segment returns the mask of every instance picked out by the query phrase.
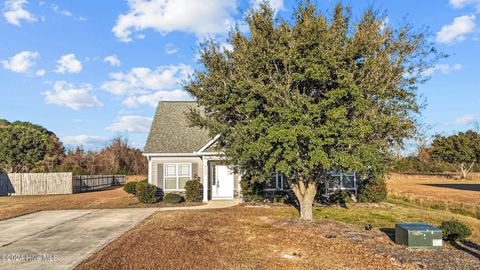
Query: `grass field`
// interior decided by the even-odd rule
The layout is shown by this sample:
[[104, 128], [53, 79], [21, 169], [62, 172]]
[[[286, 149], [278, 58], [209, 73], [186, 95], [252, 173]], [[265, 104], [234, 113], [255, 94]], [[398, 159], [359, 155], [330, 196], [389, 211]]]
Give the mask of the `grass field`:
[[437, 209], [443, 209], [462, 214], [480, 218], [480, 180], [457, 180], [435, 176], [413, 175], [392, 174], [387, 181], [387, 185], [389, 197], [396, 198], [415, 203], [421, 205]]
[[[77, 269], [421, 269], [479, 269], [480, 261], [469, 253], [451, 248], [435, 252], [410, 250], [394, 244], [387, 234], [393, 227], [395, 222], [420, 220], [438, 224], [441, 220], [456, 218], [469, 224], [475, 229], [471, 241], [479, 241], [480, 220], [448, 212], [404, 204], [387, 203], [373, 206], [359, 205], [351, 208], [329, 207], [315, 209], [315, 221], [310, 223], [298, 222], [298, 212], [292, 207], [242, 206], [225, 209], [198, 211], [164, 212], [155, 214], [140, 225], [125, 234], [83, 262]], [[363, 228], [368, 223], [377, 227], [369, 231]]]

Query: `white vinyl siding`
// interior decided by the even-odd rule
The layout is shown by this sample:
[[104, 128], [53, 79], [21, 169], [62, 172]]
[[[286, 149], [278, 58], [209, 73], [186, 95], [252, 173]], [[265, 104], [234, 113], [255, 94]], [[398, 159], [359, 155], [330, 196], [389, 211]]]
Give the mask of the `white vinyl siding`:
[[187, 181], [192, 179], [192, 163], [164, 163], [164, 191], [185, 191], [185, 184]]

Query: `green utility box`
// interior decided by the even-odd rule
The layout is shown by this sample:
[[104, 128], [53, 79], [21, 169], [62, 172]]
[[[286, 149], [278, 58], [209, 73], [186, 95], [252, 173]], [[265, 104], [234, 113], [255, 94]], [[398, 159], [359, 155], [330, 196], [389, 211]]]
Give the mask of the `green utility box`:
[[443, 244], [442, 239], [442, 231], [438, 228], [428, 224], [422, 223], [400, 223], [395, 225], [395, 243], [400, 245], [404, 245], [410, 248], [435, 249], [441, 248]]

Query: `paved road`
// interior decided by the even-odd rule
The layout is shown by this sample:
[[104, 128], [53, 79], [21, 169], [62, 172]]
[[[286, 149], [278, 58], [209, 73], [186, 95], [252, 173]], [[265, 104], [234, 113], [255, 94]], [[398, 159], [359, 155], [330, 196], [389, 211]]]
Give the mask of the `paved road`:
[[144, 208], [142, 209], [111, 209], [43, 211], [2, 221], [0, 221], [0, 269], [71, 269], [90, 255], [140, 222], [158, 210], [154, 208]]
[[462, 190], [467, 191], [480, 191], [480, 184], [423, 184], [425, 185], [437, 187], [447, 188], [454, 189]]

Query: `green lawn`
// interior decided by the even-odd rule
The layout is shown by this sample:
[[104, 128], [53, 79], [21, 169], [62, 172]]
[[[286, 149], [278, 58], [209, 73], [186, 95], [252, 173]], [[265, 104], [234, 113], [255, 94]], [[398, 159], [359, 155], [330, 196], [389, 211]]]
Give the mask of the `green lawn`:
[[432, 209], [399, 200], [389, 199], [386, 203], [375, 205], [365, 206], [351, 204], [347, 208], [337, 207], [319, 207], [314, 209], [314, 217], [317, 219], [330, 219], [361, 226], [365, 226], [369, 224], [375, 227], [386, 228], [394, 228], [395, 223], [404, 222], [425, 222], [436, 226], [440, 225], [442, 221], [454, 219], [458, 220], [467, 224], [472, 228], [473, 233], [469, 240], [480, 244], [480, 220], [475, 218], [449, 212], [450, 211]]

